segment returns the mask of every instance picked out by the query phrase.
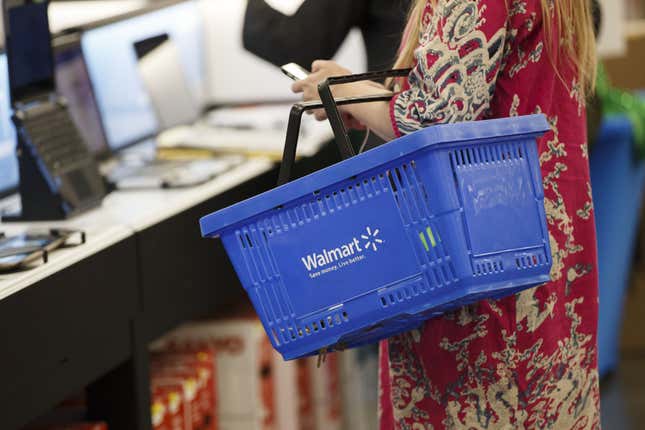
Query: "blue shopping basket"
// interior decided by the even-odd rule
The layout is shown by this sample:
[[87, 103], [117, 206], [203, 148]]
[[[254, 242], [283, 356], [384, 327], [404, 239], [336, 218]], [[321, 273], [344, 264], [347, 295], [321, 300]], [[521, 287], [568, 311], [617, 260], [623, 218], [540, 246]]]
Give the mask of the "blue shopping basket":
[[[390, 95], [334, 100], [329, 89], [330, 85], [392, 74], [383, 72], [331, 79], [320, 85], [321, 103], [303, 103], [293, 107], [278, 188], [201, 218], [201, 230], [204, 237], [220, 236], [240, 280], [249, 295], [275, 349], [287, 360], [367, 344], [417, 327], [425, 320], [481, 299], [502, 297], [549, 281], [551, 259], [536, 139], [550, 129], [543, 115], [536, 115], [429, 127], [355, 156], [335, 104], [391, 99]], [[344, 161], [286, 184], [293, 162], [300, 120], [303, 110], [325, 107]]]

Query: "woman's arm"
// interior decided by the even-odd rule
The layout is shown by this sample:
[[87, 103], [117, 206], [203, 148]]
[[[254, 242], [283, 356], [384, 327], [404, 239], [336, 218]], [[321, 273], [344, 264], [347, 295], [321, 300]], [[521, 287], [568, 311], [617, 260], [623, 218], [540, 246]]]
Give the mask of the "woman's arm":
[[[371, 103], [339, 106], [341, 112], [352, 117], [357, 121], [367, 127], [384, 140], [392, 140], [395, 135], [390, 118], [388, 102], [375, 102]], [[347, 75], [352, 73], [332, 61], [317, 60], [312, 65], [312, 73], [307, 79], [295, 82], [292, 86], [293, 92], [303, 93], [303, 100], [314, 100], [319, 99], [318, 90], [318, 84], [329, 77]], [[352, 97], [383, 94], [389, 92], [384, 86], [375, 82], [366, 81], [347, 84], [337, 85], [331, 88], [335, 98], [346, 97]], [[323, 110], [313, 112], [318, 120], [325, 120], [326, 116]]]
[[[508, 12], [502, 0], [463, 1], [463, 7], [453, 7], [456, 0], [437, 0], [431, 12], [429, 5], [426, 10], [425, 27], [421, 30], [420, 45], [415, 52], [415, 65], [408, 78], [409, 85], [406, 90], [395, 94], [390, 103], [373, 103], [341, 107], [343, 112], [351, 115], [384, 139], [410, 133], [433, 124], [475, 120], [482, 119], [488, 112], [504, 57], [505, 39], [507, 35]], [[293, 85], [293, 91], [303, 93], [304, 100], [318, 100], [317, 84], [328, 77], [347, 75], [350, 71], [331, 61], [315, 61], [316, 71], [307, 79]], [[372, 83], [353, 83], [334, 87], [333, 92], [336, 97], [378, 94], [383, 92], [383, 88], [378, 88]], [[324, 119], [324, 113], [317, 112], [317, 119]]]

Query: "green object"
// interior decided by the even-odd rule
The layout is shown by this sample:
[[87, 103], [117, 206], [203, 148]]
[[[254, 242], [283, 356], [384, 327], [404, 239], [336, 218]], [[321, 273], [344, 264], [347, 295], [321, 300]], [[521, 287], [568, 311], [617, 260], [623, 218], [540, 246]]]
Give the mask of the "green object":
[[423, 244], [426, 251], [428, 252], [429, 250], [430, 249], [424, 234], [425, 233], [421, 232], [420, 231], [419, 236]]
[[432, 229], [429, 227], [427, 227], [426, 231], [431, 242], [432, 247], [436, 247], [436, 241], [433, 234]]
[[637, 154], [640, 159], [645, 158], [645, 100], [632, 93], [613, 87], [602, 65], [599, 65], [596, 86], [596, 96], [600, 99], [603, 115], [623, 115], [627, 116], [632, 124], [635, 149]]
[[[426, 230], [427, 235], [430, 240], [430, 244], [433, 248], [437, 246], [437, 243], [434, 236], [432, 229], [428, 226]], [[430, 247], [427, 240], [425, 235], [424, 232], [419, 232], [419, 236], [421, 241], [423, 244], [426, 251], [430, 251]]]

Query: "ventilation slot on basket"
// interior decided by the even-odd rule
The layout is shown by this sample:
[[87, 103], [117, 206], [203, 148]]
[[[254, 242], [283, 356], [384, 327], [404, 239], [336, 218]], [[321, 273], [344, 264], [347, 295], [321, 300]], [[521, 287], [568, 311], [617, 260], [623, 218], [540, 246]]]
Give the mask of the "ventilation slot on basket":
[[420, 294], [425, 293], [427, 289], [420, 287], [422, 282], [417, 281], [403, 285], [386, 289], [379, 293], [379, 298], [381, 307], [386, 308], [412, 299]]
[[359, 180], [355, 177], [350, 178], [351, 182], [347, 183], [341, 188], [322, 190], [318, 190], [312, 193], [313, 199], [301, 205], [301, 210], [305, 215], [304, 219], [308, 222], [315, 220], [317, 217], [326, 215], [362, 202], [364, 199], [372, 197], [379, 194], [389, 187], [385, 184], [386, 179], [384, 175], [373, 175]]
[[481, 276], [497, 274], [504, 272], [504, 267], [503, 263], [501, 259], [488, 259], [484, 260], [481, 260], [474, 262], [474, 276]]
[[427, 191], [418, 175], [416, 162], [412, 160], [386, 172], [387, 180], [400, 212], [403, 223], [410, 237], [416, 244], [415, 248], [420, 264], [425, 266], [427, 279], [430, 284], [435, 287], [441, 287], [449, 284], [457, 278], [450, 256], [446, 252], [439, 235], [439, 230], [433, 221], [433, 214], [431, 210], [430, 197]]
[[[270, 247], [269, 239], [274, 233], [271, 220], [267, 219], [263, 221], [237, 232], [237, 237], [240, 244], [240, 248], [245, 259], [249, 277], [255, 285], [251, 295], [255, 306], [260, 305], [266, 312], [267, 323], [276, 324], [280, 327], [292, 317], [293, 308], [282, 283], [275, 259]], [[283, 343], [288, 342], [289, 335], [282, 328], [277, 328], [275, 333], [272, 333], [275, 340]]]
[[463, 148], [450, 152], [451, 159], [454, 166], [459, 167], [464, 167], [476, 165], [523, 159], [525, 152], [521, 143], [505, 143], [501, 144]]
[[516, 257], [516, 265], [518, 269], [528, 269], [542, 266], [548, 263], [547, 259], [545, 257], [544, 253], [538, 252], [539, 253], [526, 254]]
[[333, 311], [325, 314], [316, 316], [315, 318], [304, 322], [302, 327], [292, 328], [294, 327], [288, 327], [289, 332], [293, 331], [293, 333], [290, 340], [293, 341], [303, 337], [320, 333], [326, 330], [331, 329], [349, 321], [349, 317], [347, 311]]

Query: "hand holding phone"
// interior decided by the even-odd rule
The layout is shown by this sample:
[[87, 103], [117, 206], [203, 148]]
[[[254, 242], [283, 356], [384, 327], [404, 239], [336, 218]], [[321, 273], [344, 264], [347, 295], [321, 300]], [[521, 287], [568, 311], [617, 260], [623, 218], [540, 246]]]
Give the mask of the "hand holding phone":
[[295, 81], [306, 79], [310, 73], [310, 72], [301, 66], [295, 63], [289, 63], [282, 66], [281, 67], [282, 72], [290, 78]]

